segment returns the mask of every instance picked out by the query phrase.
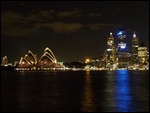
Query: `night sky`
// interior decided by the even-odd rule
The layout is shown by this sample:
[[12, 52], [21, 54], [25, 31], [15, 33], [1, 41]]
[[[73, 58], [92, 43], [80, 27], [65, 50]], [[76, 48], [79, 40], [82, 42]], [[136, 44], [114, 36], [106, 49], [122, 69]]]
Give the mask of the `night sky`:
[[106, 48], [106, 40], [109, 36], [109, 33], [112, 32], [116, 41], [116, 33], [119, 28], [124, 28], [127, 34], [128, 44], [130, 47], [130, 40], [133, 34], [134, 30], [139, 38], [140, 42], [146, 43], [144, 44], [149, 47], [149, 1], [135, 1], [133, 2], [129, 1], [123, 2], [119, 1], [115, 2], [93, 1], [81, 1], [79, 2], [67, 1], [19, 1], [9, 2], [1, 1], [1, 57], [7, 55], [9, 62], [19, 61], [21, 57], [25, 55], [30, 50], [35, 54], [37, 54], [38, 58], [42, 55], [45, 48], [48, 47], [52, 50], [56, 57], [58, 61], [66, 62], [83, 60], [88, 57], [89, 58], [96, 58], [102, 55], [102, 54]]

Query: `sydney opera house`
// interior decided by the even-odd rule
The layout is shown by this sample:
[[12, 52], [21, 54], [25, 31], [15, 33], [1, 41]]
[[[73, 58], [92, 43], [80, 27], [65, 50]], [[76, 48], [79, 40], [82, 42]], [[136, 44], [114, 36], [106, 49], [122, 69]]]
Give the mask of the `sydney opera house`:
[[51, 50], [47, 47], [44, 51], [43, 55], [41, 56], [39, 60], [38, 60], [36, 55], [34, 54], [29, 50], [28, 53], [29, 54], [27, 54], [23, 57], [21, 57], [21, 58], [18, 65], [16, 69], [19, 70], [47, 70], [60, 69], [64, 67], [62, 63], [61, 62], [57, 62], [57, 60], [55, 56]]

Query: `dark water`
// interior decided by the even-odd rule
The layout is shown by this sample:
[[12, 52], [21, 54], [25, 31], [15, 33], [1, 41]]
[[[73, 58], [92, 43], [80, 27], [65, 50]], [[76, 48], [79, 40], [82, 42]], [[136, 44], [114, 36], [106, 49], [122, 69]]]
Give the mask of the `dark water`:
[[116, 112], [124, 112], [128, 111], [133, 112], [149, 112], [149, 71], [129, 71], [124, 70], [120, 71], [95, 71], [87, 72], [83, 71], [69, 72], [1, 72], [1, 111], [18, 111], [16, 112], [25, 111], [40, 111], [59, 112], [81, 111], [88, 112], [92, 111], [107, 112], [111, 111]]

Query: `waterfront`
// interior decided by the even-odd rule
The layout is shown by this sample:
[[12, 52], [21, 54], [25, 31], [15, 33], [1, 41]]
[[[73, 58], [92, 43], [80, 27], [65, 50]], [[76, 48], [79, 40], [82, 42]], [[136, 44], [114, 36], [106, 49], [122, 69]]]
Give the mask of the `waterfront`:
[[149, 71], [139, 71], [119, 70], [117, 71], [58, 71], [60, 72], [54, 71], [55, 72], [45, 71], [38, 72], [32, 71], [1, 71], [1, 112], [7, 111], [14, 112], [26, 111], [25, 112], [31, 111], [32, 112], [36, 111], [63, 112], [71, 112], [69, 111], [86, 112], [94, 111], [101, 112], [149, 112]]

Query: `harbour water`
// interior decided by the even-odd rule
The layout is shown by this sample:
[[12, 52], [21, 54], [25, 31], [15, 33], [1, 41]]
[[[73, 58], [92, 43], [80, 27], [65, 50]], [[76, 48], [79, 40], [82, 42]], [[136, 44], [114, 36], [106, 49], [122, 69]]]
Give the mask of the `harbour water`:
[[53, 71], [55, 72], [43, 71], [38, 72], [32, 71], [1, 71], [1, 112], [39, 112], [68, 112], [72, 111], [81, 112], [89, 112], [93, 111], [100, 112], [149, 112], [149, 71], [140, 71], [119, 70], [115, 71], [59, 71], [61, 72]]

